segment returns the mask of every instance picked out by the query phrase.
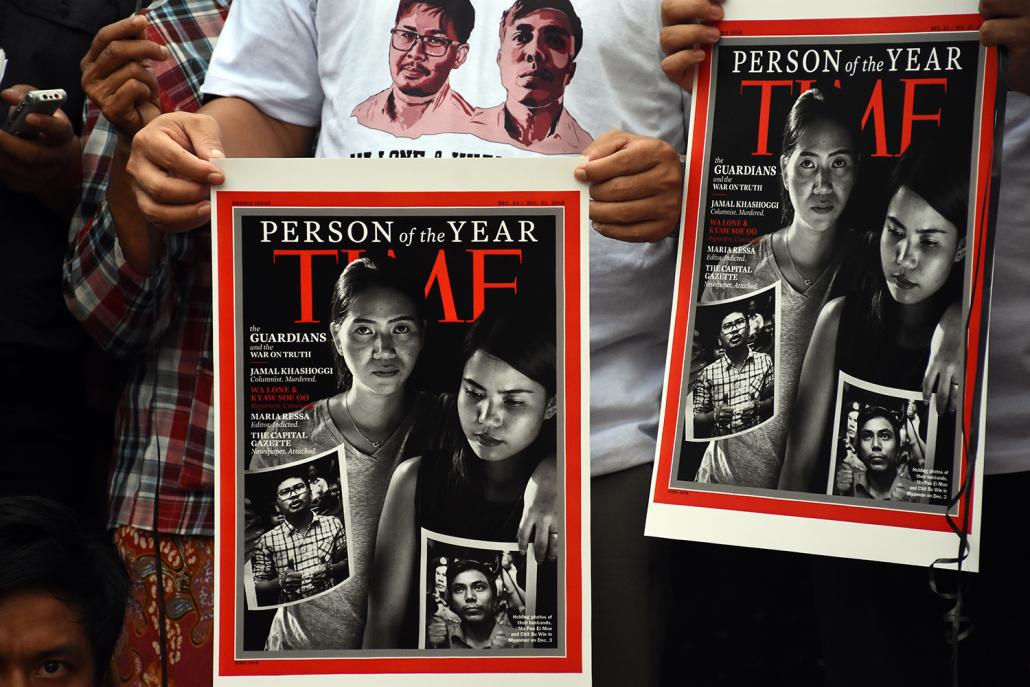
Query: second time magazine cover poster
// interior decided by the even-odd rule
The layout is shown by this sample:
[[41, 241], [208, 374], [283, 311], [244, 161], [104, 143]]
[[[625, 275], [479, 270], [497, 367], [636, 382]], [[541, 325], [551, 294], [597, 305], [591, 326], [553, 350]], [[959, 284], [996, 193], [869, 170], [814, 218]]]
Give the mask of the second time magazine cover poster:
[[[979, 422], [983, 286], [989, 277], [988, 218], [997, 74], [996, 55], [979, 44], [977, 15], [724, 21], [722, 40], [701, 68], [695, 95], [691, 171], [654, 499], [669, 517], [649, 514], [649, 533], [927, 565], [958, 550], [958, 539], [951, 532], [973, 501], [957, 502], [973, 466], [965, 444]], [[733, 523], [676, 521], [676, 506], [741, 514]], [[912, 533], [934, 543], [912, 547], [905, 543]], [[734, 528], [748, 521], [750, 535]]]

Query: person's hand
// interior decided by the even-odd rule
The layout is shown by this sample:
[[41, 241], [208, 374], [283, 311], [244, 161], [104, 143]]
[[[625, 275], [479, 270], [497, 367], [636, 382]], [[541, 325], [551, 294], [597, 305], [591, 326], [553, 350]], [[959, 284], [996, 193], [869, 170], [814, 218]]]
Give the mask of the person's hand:
[[146, 18], [138, 14], [103, 27], [96, 35], [88, 51], [80, 62], [82, 87], [88, 97], [117, 129], [129, 139], [147, 123], [160, 114], [159, 87], [153, 74], [147, 66], [146, 60], [160, 61], [167, 58], [168, 52], [165, 47], [145, 38]]
[[427, 629], [427, 635], [426, 639], [427, 645], [431, 648], [445, 648], [447, 643], [447, 625], [445, 621], [438, 616], [433, 616], [430, 620]]
[[148, 222], [159, 230], [170, 232], [190, 230], [202, 225], [210, 219], [209, 186], [224, 183], [224, 174], [209, 160], [223, 157], [221, 130], [216, 120], [210, 116], [196, 113], [175, 112], [160, 115], [138, 132], [134, 138], [127, 169], [133, 180], [134, 192], [139, 209]]
[[701, 22], [720, 21], [723, 17], [722, 0], [662, 0], [662, 18], [663, 28], [660, 34], [660, 42], [663, 51], [666, 55], [661, 64], [663, 71], [669, 79], [685, 90], [691, 91], [696, 67], [704, 58], [705, 52], [701, 47], [716, 43], [720, 37], [719, 29], [711, 26], [705, 26]]
[[541, 460], [528, 482], [524, 495], [524, 508], [517, 538], [520, 552], [525, 555], [531, 544], [537, 561], [541, 562], [547, 559], [554, 560], [558, 557], [559, 542], [558, 516], [557, 512], [558, 494], [556, 459], [552, 457]]
[[683, 173], [678, 154], [672, 146], [662, 140], [612, 130], [593, 141], [583, 152], [588, 161], [575, 170], [578, 181], [590, 183], [590, 217], [596, 230], [606, 237], [633, 242], [656, 241], [667, 236], [678, 228], [683, 184]]
[[310, 574], [310, 581], [315, 585], [319, 584], [324, 580], [331, 576], [331, 564], [327, 563]]
[[758, 407], [758, 403], [752, 400], [748, 400], [737, 405], [735, 409], [741, 421], [745, 424], [749, 423], [757, 414]]
[[302, 573], [288, 568], [279, 578], [280, 585], [284, 592], [298, 592], [302, 584], [303, 578]]
[[910, 490], [910, 485], [904, 480], [897, 480], [893, 485], [890, 493], [889, 500], [905, 502], [915, 500]]
[[502, 630], [495, 633], [491, 638], [491, 642], [490, 649], [500, 649], [509, 648], [513, 646], [512, 642], [509, 640], [507, 632]]
[[988, 46], [1005, 46], [1009, 51], [1008, 78], [1008, 88], [1030, 95], [1030, 0], [980, 0], [980, 13], [986, 20], [980, 28], [981, 43]]
[[733, 420], [734, 414], [734, 407], [729, 404], [727, 398], [724, 398], [721, 403], [715, 405], [713, 417], [714, 423], [716, 427], [726, 428], [730, 426]]
[[[50, 187], [60, 178], [77, 180], [79, 173], [79, 144], [70, 121], [63, 110], [59, 109], [52, 115], [29, 113], [24, 121], [39, 134], [33, 138], [23, 138], [0, 130], [0, 183], [17, 193], [37, 193]], [[20, 84], [0, 91], [0, 99], [12, 106], [16, 106], [28, 91], [37, 90], [33, 85]]]
[[963, 377], [965, 332], [961, 304], [955, 303], [947, 308], [936, 328], [931, 339], [929, 364], [925, 373], [922, 388], [924, 400], [929, 402], [931, 394], [937, 393], [937, 408], [939, 413], [954, 412], [961, 398]]
[[841, 494], [846, 494], [852, 491], [854, 484], [854, 472], [852, 468], [846, 465], [841, 465], [838, 469], [835, 476], [835, 491]]

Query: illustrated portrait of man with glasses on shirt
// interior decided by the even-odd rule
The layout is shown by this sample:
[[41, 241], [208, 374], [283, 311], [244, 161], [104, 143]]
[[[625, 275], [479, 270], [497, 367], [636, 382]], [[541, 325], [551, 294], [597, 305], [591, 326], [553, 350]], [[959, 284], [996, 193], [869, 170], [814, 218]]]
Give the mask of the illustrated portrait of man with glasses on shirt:
[[351, 114], [361, 125], [398, 136], [413, 139], [428, 134], [467, 131], [469, 119], [474, 109], [462, 96], [452, 90], [449, 83], [450, 72], [465, 63], [469, 49], [467, 42], [475, 22], [475, 11], [469, 0], [400, 0], [394, 27], [390, 32], [389, 65], [393, 82], [390, 87], [374, 95], [355, 107]]
[[320, 515], [312, 510], [310, 487], [302, 475], [284, 476], [278, 483], [275, 493], [275, 507], [284, 520], [261, 536], [252, 553], [252, 561], [254, 584], [260, 606], [278, 605], [302, 600], [332, 588], [348, 576], [347, 544], [344, 528], [339, 519], [333, 516]]
[[693, 384], [693, 426], [695, 438], [730, 435], [757, 425], [772, 416], [774, 391], [774, 367], [772, 358], [767, 354], [751, 350], [748, 343], [748, 321], [743, 309], [737, 308], [726, 311], [719, 323], [718, 342], [723, 354], [714, 362], [706, 366]]

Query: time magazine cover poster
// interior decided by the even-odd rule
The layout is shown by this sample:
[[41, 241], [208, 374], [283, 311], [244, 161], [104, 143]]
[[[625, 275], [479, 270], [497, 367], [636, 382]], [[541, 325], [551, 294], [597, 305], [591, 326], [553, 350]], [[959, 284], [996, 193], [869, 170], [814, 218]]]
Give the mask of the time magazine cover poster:
[[[997, 54], [980, 46], [975, 3], [934, 3], [933, 11], [873, 3], [844, 17], [803, 1], [759, 9], [754, 2], [728, 5], [720, 42], [699, 69], [695, 90], [686, 205], [665, 396], [647, 534], [921, 565], [953, 557], [977, 536], [979, 500], [972, 494], [982, 415], [985, 294], [990, 274], [993, 127], [998, 98]], [[965, 568], [976, 569], [975, 549]]]
[[[224, 684], [276, 677], [284, 684], [424, 684], [438, 676], [453, 684], [483, 678], [514, 684], [531, 675], [549, 685], [580, 684], [589, 679], [585, 524], [588, 516], [586, 191], [572, 176], [579, 157], [476, 161], [226, 160], [227, 185], [213, 191], [216, 304], [216, 390], [219, 445], [216, 682]], [[542, 560], [518, 543], [529, 506], [544, 507], [551, 498], [554, 524], [540, 534], [552, 549]]]

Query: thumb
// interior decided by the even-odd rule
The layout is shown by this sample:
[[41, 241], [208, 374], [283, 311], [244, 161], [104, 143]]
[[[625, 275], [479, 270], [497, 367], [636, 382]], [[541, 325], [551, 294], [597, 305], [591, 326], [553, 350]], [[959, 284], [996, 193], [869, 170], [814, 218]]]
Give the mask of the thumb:
[[177, 112], [160, 115], [140, 131], [133, 140], [133, 156], [139, 155], [153, 159], [154, 163], [165, 169], [167, 173], [202, 184], [221, 185], [224, 181], [224, 174], [209, 160], [223, 157], [220, 126], [211, 116]]
[[0, 97], [10, 105], [17, 105], [27, 93], [33, 90], [37, 90], [34, 86], [23, 84], [17, 84], [19, 85], [14, 85], [0, 92]]
[[144, 100], [136, 108], [141, 118], [140, 127], [145, 126], [162, 113], [161, 112], [159, 105], [150, 100]]
[[617, 131], [611, 131], [596, 139], [585, 148], [581, 154], [587, 160], [575, 170], [575, 177], [579, 182], [591, 182], [591, 162], [613, 155], [627, 145], [629, 137], [625, 132]]
[[215, 120], [209, 116], [189, 120], [188, 125], [184, 127], [184, 132], [187, 136], [196, 156], [204, 160], [210, 160], [214, 158], [224, 158], [221, 128]]

